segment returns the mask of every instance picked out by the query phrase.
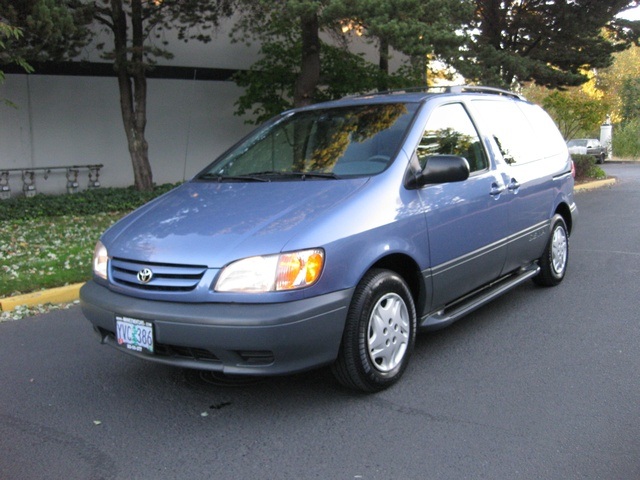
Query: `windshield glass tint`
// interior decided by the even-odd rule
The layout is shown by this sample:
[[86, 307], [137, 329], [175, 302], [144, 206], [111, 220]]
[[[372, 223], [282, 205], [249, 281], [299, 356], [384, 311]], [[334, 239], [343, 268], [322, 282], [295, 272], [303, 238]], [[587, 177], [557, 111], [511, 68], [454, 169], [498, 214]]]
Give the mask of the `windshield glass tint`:
[[329, 177], [368, 175], [379, 173], [389, 165], [398, 149], [418, 104], [372, 104], [292, 113], [258, 130], [243, 143], [213, 164], [199, 178], [218, 178], [216, 179], [268, 176], [286, 178], [287, 174], [295, 175], [308, 174], [308, 178], [313, 178], [311, 174], [325, 174]]

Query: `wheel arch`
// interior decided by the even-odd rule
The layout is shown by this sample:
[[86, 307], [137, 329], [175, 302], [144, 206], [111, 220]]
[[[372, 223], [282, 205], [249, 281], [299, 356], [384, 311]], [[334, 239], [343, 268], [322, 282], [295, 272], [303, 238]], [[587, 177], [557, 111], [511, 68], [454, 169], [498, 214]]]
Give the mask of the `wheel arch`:
[[573, 222], [571, 210], [567, 204], [563, 202], [559, 204], [554, 213], [561, 215], [567, 227], [569, 235], [571, 234], [573, 229]]
[[421, 271], [418, 265], [414, 259], [408, 255], [400, 253], [394, 253], [378, 259], [369, 269], [379, 268], [386, 269], [394, 272], [401, 276], [408, 286], [414, 301], [417, 313], [422, 311], [426, 301], [426, 289]]

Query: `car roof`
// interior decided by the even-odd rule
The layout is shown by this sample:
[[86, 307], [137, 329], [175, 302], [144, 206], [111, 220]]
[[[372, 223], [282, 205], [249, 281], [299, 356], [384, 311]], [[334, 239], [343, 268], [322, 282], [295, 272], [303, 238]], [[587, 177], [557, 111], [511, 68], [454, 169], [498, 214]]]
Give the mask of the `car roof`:
[[516, 93], [506, 90], [491, 87], [463, 85], [459, 86], [435, 87], [419, 87], [368, 93], [345, 97], [340, 99], [314, 104], [294, 110], [309, 110], [362, 105], [394, 103], [419, 103], [424, 101], [431, 97], [445, 95], [478, 94], [497, 95], [517, 99], [523, 101], [527, 101], [524, 97]]

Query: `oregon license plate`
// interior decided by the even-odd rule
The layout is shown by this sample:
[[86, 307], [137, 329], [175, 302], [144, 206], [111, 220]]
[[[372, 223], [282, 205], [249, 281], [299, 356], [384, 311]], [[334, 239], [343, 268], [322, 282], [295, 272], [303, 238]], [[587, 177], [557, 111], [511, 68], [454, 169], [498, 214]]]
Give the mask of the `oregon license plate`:
[[118, 344], [132, 350], [140, 352], [146, 350], [150, 352], [154, 352], [153, 327], [151, 323], [142, 320], [125, 317], [116, 317], [116, 336]]

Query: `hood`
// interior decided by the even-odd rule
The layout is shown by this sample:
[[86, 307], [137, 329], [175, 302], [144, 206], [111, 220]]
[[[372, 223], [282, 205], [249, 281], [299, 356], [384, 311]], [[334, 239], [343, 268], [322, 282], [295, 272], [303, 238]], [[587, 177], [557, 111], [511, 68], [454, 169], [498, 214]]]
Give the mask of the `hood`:
[[104, 234], [102, 240], [108, 250], [110, 256], [143, 262], [184, 265], [202, 265], [211, 268], [219, 268], [234, 260], [255, 255], [277, 253], [299, 232], [310, 227], [313, 222], [357, 191], [367, 182], [366, 178], [343, 180], [319, 180], [245, 183], [189, 182], [137, 210], [114, 225]]

